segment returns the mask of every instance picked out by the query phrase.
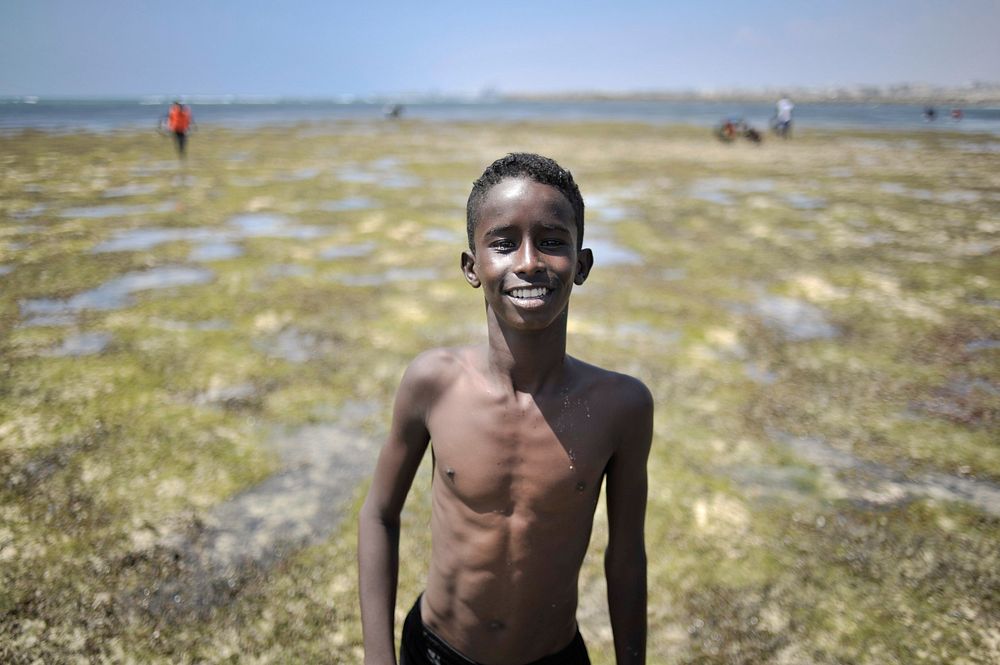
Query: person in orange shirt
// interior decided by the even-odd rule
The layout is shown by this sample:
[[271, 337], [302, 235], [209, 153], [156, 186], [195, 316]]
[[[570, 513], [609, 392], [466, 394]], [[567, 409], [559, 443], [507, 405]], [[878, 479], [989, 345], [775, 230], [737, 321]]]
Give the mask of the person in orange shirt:
[[167, 130], [173, 134], [175, 138], [179, 157], [184, 158], [186, 145], [187, 136], [194, 124], [190, 108], [179, 101], [175, 101], [169, 111], [166, 120]]

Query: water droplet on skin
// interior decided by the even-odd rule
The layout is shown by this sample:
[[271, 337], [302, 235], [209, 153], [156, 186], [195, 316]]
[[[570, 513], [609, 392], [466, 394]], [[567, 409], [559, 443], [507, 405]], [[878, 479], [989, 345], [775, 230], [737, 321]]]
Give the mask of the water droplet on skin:
[[583, 492], [586, 486], [584, 482], [582, 481], [581, 481], [576, 484], [576, 490], [579, 492]]
[[575, 467], [571, 464], [569, 467], [570, 470], [573, 470], [574, 468]]

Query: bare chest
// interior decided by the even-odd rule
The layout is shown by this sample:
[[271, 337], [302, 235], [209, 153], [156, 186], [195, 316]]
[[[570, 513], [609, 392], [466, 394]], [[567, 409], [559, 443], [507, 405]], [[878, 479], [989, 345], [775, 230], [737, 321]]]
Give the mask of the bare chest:
[[609, 429], [591, 417], [591, 408], [581, 400], [552, 400], [548, 402], [478, 399], [456, 394], [442, 401], [430, 415], [428, 423], [435, 457], [435, 483], [442, 483], [449, 493], [477, 514], [490, 512], [510, 515], [518, 511], [533, 515], [566, 513], [595, 500], [613, 447]]

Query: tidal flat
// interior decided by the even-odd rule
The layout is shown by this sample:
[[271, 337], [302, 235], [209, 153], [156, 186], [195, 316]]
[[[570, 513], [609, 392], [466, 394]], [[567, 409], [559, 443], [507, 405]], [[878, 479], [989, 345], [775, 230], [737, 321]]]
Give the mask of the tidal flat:
[[[568, 353], [642, 378], [657, 401], [647, 522], [650, 663], [997, 663], [1000, 655], [1000, 164], [995, 135], [802, 130], [789, 141], [724, 145], [703, 129], [607, 123], [439, 123], [405, 121], [298, 125], [242, 131], [206, 126], [191, 137], [187, 162], [175, 160], [169, 140], [150, 132], [0, 134], [0, 661], [7, 663], [358, 663], [361, 658], [356, 579], [356, 518], [401, 373], [413, 355], [429, 347], [481, 341], [485, 334], [481, 294], [464, 284], [457, 260], [465, 242], [464, 205], [472, 182], [490, 161], [512, 150], [546, 153], [573, 171], [587, 203], [586, 244], [596, 251], [592, 277], [573, 293]], [[602, 567], [607, 521], [601, 506], [581, 580], [579, 618], [595, 665], [613, 663]], [[428, 554], [430, 461], [415, 482], [404, 517], [397, 626], [421, 588]]]

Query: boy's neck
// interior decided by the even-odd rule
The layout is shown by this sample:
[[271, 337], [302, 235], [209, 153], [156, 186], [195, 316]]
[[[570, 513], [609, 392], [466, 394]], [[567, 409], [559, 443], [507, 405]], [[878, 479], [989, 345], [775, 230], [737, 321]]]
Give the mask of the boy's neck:
[[545, 329], [534, 331], [522, 331], [503, 326], [488, 309], [487, 315], [488, 329], [488, 365], [490, 373], [499, 381], [508, 385], [513, 392], [537, 394], [559, 379], [565, 361], [567, 318], [567, 312]]

